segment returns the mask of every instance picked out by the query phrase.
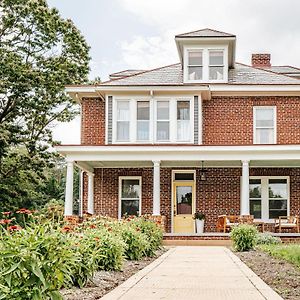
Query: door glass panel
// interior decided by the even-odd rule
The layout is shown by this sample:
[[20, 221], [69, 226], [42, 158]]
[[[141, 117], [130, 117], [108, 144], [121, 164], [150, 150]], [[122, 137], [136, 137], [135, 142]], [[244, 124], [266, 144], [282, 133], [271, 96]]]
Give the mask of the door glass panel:
[[259, 179], [250, 179], [249, 184], [249, 190], [250, 210], [250, 214], [254, 216], [255, 219], [260, 219], [262, 214], [261, 201], [261, 180]]
[[192, 186], [176, 186], [176, 199], [177, 211], [177, 215], [184, 214], [192, 214]]

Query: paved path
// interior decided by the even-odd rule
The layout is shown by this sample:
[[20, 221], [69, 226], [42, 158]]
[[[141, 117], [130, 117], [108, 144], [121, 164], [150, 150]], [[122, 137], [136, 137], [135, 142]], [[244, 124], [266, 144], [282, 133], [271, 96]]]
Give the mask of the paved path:
[[179, 246], [170, 249], [169, 251], [142, 270], [130, 278], [121, 285], [102, 298], [104, 300], [115, 300], [119, 299], [126, 300], [174, 299], [179, 300], [192, 300], [196, 299], [205, 300], [232, 300], [236, 299], [241, 300], [258, 300], [263, 299], [278, 300], [283, 299], [267, 285], [233, 254], [231, 251], [224, 247], [215, 247]]

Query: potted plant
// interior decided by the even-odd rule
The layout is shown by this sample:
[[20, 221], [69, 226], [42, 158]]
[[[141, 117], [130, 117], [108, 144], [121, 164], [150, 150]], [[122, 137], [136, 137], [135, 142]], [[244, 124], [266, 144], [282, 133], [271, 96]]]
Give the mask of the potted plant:
[[204, 226], [205, 214], [201, 212], [197, 212], [194, 214], [194, 218], [196, 222], [196, 232], [199, 233], [203, 233], [204, 231]]

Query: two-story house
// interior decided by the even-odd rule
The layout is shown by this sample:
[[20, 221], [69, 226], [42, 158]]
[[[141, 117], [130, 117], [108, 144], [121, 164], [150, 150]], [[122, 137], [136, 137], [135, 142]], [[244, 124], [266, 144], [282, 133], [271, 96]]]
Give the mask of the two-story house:
[[204, 29], [175, 36], [179, 59], [179, 63], [150, 70], [127, 70], [110, 75], [110, 80], [97, 85], [66, 86], [67, 93], [81, 105], [81, 145], [57, 145], [57, 150], [67, 158], [67, 170], [65, 215], [73, 215], [73, 168], [76, 164], [82, 171], [82, 209], [90, 213], [120, 218], [125, 215], [151, 214], [155, 216], [165, 216], [167, 232], [176, 233], [195, 233], [193, 214], [198, 210], [206, 214], [205, 231], [214, 233], [218, 215], [227, 214], [254, 215], [255, 219], [272, 224], [277, 216], [300, 215], [300, 69], [288, 66], [271, 66], [270, 54], [252, 54], [252, 66], [236, 62], [236, 35], [209, 29]]

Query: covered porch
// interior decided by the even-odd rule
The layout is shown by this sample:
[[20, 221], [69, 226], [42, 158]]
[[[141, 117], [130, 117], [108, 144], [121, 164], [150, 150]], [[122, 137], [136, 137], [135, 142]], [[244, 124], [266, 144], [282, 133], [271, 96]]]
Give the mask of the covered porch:
[[[90, 214], [98, 214], [121, 218], [123, 213], [122, 190], [122, 180], [140, 180], [140, 193], [137, 214], [150, 214], [156, 217], [163, 216], [166, 220], [166, 233], [178, 235], [176, 225], [179, 221], [181, 227], [188, 226], [180, 231], [191, 235], [196, 234], [194, 229], [185, 224], [186, 218], [180, 218], [180, 210], [192, 216], [197, 211], [202, 211], [206, 216], [205, 232], [216, 232], [216, 217], [223, 214], [233, 214], [248, 215], [254, 211], [249, 196], [250, 181], [252, 177], [273, 177], [287, 178], [288, 189], [287, 214], [300, 215], [300, 200], [297, 195], [300, 188], [300, 147], [296, 145], [222, 146], [173, 146], [169, 145], [151, 146], [136, 145], [138, 146], [58, 146], [57, 150], [67, 158], [67, 171], [65, 209], [65, 216], [73, 215], [73, 169], [76, 164], [82, 171], [80, 209], [81, 214], [85, 210]], [[185, 199], [180, 191], [187, 191], [188, 186], [192, 194], [187, 196], [186, 202], [194, 201], [190, 207], [183, 205], [179, 209], [180, 199], [176, 198], [176, 188], [181, 199]], [[195, 174], [189, 179], [178, 176], [180, 183], [176, 179], [176, 174]], [[206, 180], [202, 180], [202, 176], [205, 171]], [[266, 218], [261, 215], [260, 219]]]

